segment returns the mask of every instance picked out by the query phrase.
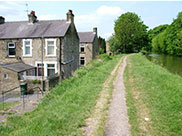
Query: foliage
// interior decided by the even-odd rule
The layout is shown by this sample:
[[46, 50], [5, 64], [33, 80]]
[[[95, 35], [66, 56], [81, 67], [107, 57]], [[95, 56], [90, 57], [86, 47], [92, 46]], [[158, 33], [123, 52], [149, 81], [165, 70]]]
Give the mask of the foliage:
[[160, 33], [164, 31], [169, 25], [167, 24], [163, 25], [160, 25], [154, 28], [149, 30], [148, 34], [149, 38], [149, 40], [151, 40]]
[[8, 118], [6, 124], [0, 126], [0, 135], [5, 136], [65, 136], [83, 136], [81, 128], [85, 125], [85, 120], [90, 114], [95, 105], [96, 101], [99, 96], [99, 94], [102, 89], [102, 85], [107, 78], [110, 74], [110, 73], [117, 63], [121, 56], [112, 56], [112, 59], [108, 59], [108, 55], [105, 54], [98, 57], [98, 59], [91, 61], [87, 66], [79, 68], [76, 72], [74, 76], [70, 78], [59, 83], [56, 87], [52, 89], [52, 91], [44, 96], [37, 108], [33, 111], [20, 116], [15, 116]]
[[104, 38], [102, 38], [99, 36], [98, 40], [99, 38], [99, 45], [100, 49], [99, 50], [100, 54], [106, 53], [106, 43]]
[[152, 45], [153, 51], [161, 53], [166, 53], [171, 55], [182, 56], [182, 12], [179, 12], [177, 18], [173, 20], [172, 24], [168, 26], [164, 25], [165, 26], [160, 26], [153, 29], [158, 30], [159, 28], [159, 31], [154, 31], [153, 33], [157, 34], [157, 35], [153, 37], [152, 32], [150, 32], [149, 36], [154, 39], [152, 39]]
[[[126, 13], [121, 15], [115, 22], [114, 30], [115, 32], [114, 38], [113, 37], [110, 38], [112, 45], [112, 50], [115, 52], [122, 52], [126, 53], [139, 52], [142, 48], [146, 46], [146, 49], [148, 49], [148, 38], [147, 27], [140, 18], [137, 14], [129, 12]], [[114, 39], [117, 41], [113, 42]]]
[[108, 43], [109, 41], [109, 47], [111, 52], [113, 53], [117, 53], [121, 52], [122, 48], [122, 46], [120, 46], [120, 44], [118, 40], [119, 39], [116, 39], [115, 35], [113, 35], [109, 38]]
[[42, 82], [39, 80], [32, 80], [32, 83], [35, 84], [40, 84]]
[[[128, 105], [129, 122], [131, 123], [131, 131], [132, 135], [154, 135], [159, 136], [157, 135], [164, 136], [180, 136], [182, 133], [182, 123], [181, 118], [182, 108], [182, 77], [172, 74], [165, 69], [160, 66], [153, 63], [149, 61], [143, 56], [137, 54], [132, 56], [128, 57], [128, 64], [125, 70], [124, 77], [126, 88], [127, 105]], [[149, 122], [144, 120], [145, 116], [149, 118]]]

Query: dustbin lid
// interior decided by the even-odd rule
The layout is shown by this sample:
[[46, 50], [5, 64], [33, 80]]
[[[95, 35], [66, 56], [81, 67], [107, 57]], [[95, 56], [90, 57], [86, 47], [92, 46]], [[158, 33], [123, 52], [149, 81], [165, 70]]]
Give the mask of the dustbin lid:
[[25, 81], [24, 83], [20, 83], [20, 85], [26, 85], [27, 83]]

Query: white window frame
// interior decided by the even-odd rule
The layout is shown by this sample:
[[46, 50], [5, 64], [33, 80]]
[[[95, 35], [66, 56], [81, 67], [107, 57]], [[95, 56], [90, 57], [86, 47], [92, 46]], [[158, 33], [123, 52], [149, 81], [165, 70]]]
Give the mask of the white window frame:
[[[80, 65], [82, 66], [84, 66], [85, 65], [85, 61], [85, 57], [83, 57], [84, 59], [81, 59], [81, 56], [80, 59]], [[83, 60], [84, 60], [84, 63], [83, 65], [81, 64], [81, 60]]]
[[3, 79], [8, 79], [8, 74], [6, 73], [4, 73], [3, 77], [5, 78]]
[[[13, 42], [8, 42], [8, 57], [15, 57], [15, 55], [9, 55], [9, 48], [16, 48], [15, 43]], [[14, 44], [14, 47], [9, 47], [9, 44]], [[16, 51], [15, 49], [15, 53], [16, 55]]]
[[[83, 53], [85, 52], [85, 45], [81, 45], [80, 48], [80, 52]], [[81, 51], [81, 48], [84, 48], [84, 52]]]
[[[23, 39], [23, 56], [26, 57], [31, 57], [32, 55], [32, 39]], [[25, 54], [25, 41], [30, 41], [30, 54]]]
[[[56, 39], [45, 39], [46, 47], [45, 46], [46, 52], [46, 56], [56, 56], [56, 50], [57, 48], [56, 43]], [[53, 41], [54, 43], [53, 47], [54, 45], [54, 54], [52, 55], [48, 55], [48, 43], [47, 45], [48, 41]]]
[[[44, 66], [44, 77], [47, 77], [48, 72], [47, 71], [47, 64], [54, 64], [55, 66], [55, 73], [58, 73], [57, 66], [57, 62], [55, 61], [45, 61], [43, 62]], [[39, 63], [43, 64], [42, 63], [41, 61], [36, 61], [35, 63], [37, 68], [37, 64], [41, 64]]]

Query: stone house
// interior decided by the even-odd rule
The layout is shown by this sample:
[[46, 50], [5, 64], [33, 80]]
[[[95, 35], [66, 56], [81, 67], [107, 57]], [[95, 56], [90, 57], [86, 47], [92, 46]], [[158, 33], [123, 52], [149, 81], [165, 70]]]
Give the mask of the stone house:
[[[67, 14], [67, 18], [64, 20], [55, 20], [39, 21], [36, 16], [33, 10], [28, 16], [29, 20], [27, 21], [9, 22], [5, 22], [4, 17], [0, 16], [0, 75], [1, 79], [0, 83], [3, 84], [11, 78], [8, 73], [8, 78], [5, 78], [7, 73], [5, 69], [10, 70], [14, 72], [17, 72], [18, 76], [14, 77], [14, 82], [12, 78], [12, 84], [17, 84], [17, 79], [22, 79], [26, 80], [35, 79], [40, 79], [49, 80], [52, 78], [56, 77], [59, 81], [63, 79], [67, 78], [73, 74], [75, 70], [79, 67], [79, 39], [77, 31], [74, 22], [74, 16], [71, 9]], [[8, 68], [4, 65], [14, 64], [15, 66], [18, 62], [22, 67], [26, 68], [28, 65], [31, 69], [28, 68], [18, 72]]]
[[98, 55], [99, 55], [99, 43], [97, 33], [97, 28], [93, 28], [93, 32], [78, 32], [78, 33], [80, 40], [80, 50], [79, 48], [80, 56], [80, 65], [85, 65], [87, 64]]

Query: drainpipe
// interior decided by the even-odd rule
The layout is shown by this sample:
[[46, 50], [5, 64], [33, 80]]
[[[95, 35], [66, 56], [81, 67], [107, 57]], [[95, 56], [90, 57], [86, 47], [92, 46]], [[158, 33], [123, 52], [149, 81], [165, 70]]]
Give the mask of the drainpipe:
[[59, 44], [60, 48], [59, 59], [60, 68], [60, 72], [59, 79], [60, 81], [60, 75], [62, 80], [62, 61], [61, 63], [62, 59], [61, 57], [62, 53], [61, 54], [62, 50], [62, 39], [60, 38], [59, 37], [60, 41], [60, 46]]
[[43, 64], [43, 37], [42, 35], [41, 42], [41, 56], [42, 70], [42, 76], [41, 83], [42, 91], [44, 91], [43, 78], [43, 72], [44, 74], [43, 69], [44, 71], [43, 67], [44, 69]]

